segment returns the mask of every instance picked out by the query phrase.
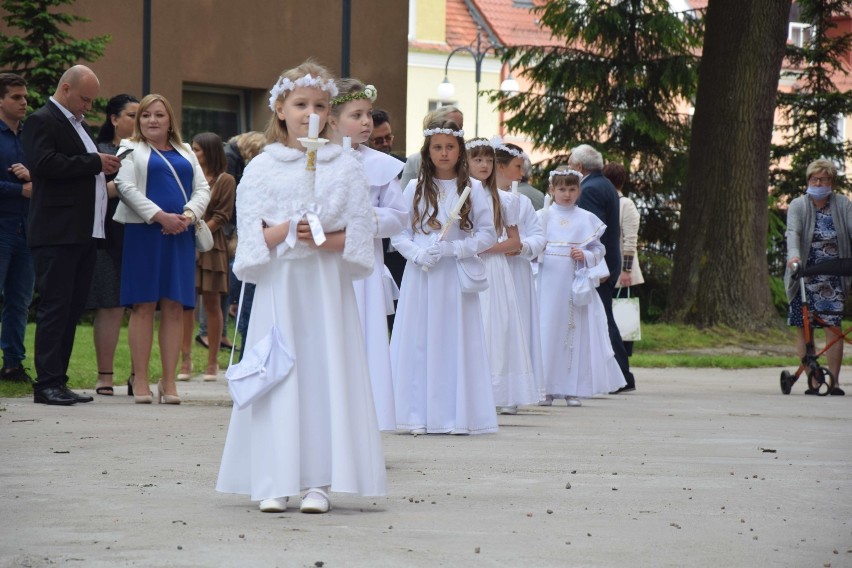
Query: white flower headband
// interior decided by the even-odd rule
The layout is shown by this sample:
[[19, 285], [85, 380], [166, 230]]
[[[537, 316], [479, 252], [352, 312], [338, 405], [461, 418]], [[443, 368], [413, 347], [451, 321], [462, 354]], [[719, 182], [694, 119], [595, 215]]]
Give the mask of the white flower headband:
[[467, 151], [480, 146], [489, 146], [493, 148], [493, 146], [491, 142], [485, 139], [477, 138], [466, 143], [465, 147], [466, 147]]
[[318, 77], [314, 78], [311, 74], [307, 74], [293, 81], [285, 77], [281, 77], [270, 90], [269, 107], [275, 113], [275, 103], [281, 95], [288, 91], [291, 91], [298, 87], [308, 87], [320, 89], [329, 93], [331, 97], [336, 97], [339, 92], [333, 80], [330, 79], [325, 81]]
[[557, 176], [561, 176], [574, 175], [581, 179], [582, 179], [583, 175], [579, 171], [572, 169], [556, 169], [549, 172], [549, 180], [551, 180]]
[[423, 136], [428, 137], [437, 134], [445, 134], [463, 138], [464, 136], [464, 131], [461, 129], [456, 131], [449, 128], [435, 128], [433, 129], [427, 129], [423, 131]]
[[511, 148], [502, 143], [495, 148], [495, 149], [509, 154], [515, 158], [521, 158], [525, 157], [524, 152]]
[[352, 101], [362, 99], [368, 99], [372, 104], [377, 98], [377, 89], [372, 85], [366, 85], [362, 91], [357, 91], [344, 95], [338, 96], [332, 99], [330, 104], [333, 106], [337, 106]]

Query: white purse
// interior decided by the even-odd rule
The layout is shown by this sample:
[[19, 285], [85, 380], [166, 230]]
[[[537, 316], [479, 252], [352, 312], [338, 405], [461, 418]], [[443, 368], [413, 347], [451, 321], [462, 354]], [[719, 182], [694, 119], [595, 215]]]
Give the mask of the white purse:
[[[239, 409], [245, 408], [264, 396], [274, 387], [286, 379], [294, 365], [295, 361], [277, 323], [274, 306], [274, 289], [273, 292], [273, 324], [269, 332], [248, 351], [243, 354], [242, 360], [235, 364], [233, 358], [236, 342], [236, 333], [234, 338], [230, 361], [226, 374], [228, 389], [235, 406]], [[242, 306], [245, 287], [244, 282], [241, 291], [237, 317], [238, 323]]]

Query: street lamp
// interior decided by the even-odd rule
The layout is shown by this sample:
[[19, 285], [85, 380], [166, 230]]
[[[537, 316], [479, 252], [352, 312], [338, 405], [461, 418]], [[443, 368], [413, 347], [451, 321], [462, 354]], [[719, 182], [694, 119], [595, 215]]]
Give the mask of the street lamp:
[[[478, 26], [477, 31], [475, 51], [472, 47], [464, 46], [453, 49], [448, 56], [445, 65], [445, 77], [438, 87], [437, 91], [439, 99], [443, 102], [447, 102], [451, 100], [455, 94], [455, 88], [448, 78], [448, 65], [453, 55], [461, 51], [467, 52], [473, 57], [475, 66], [476, 99], [475, 130], [474, 135], [478, 137], [479, 92], [481, 79], [482, 63], [486, 55], [491, 51], [496, 55], [498, 49], [491, 45], [482, 46], [481, 30]], [[508, 92], [519, 90], [518, 83], [510, 75], [501, 85], [501, 91]], [[512, 89], [503, 89], [508, 82], [510, 87], [515, 87]]]

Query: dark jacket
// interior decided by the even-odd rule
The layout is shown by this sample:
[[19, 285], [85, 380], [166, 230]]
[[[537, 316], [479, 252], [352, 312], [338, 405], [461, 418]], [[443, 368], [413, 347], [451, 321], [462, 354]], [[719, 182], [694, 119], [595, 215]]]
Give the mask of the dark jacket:
[[88, 152], [73, 126], [57, 106], [51, 101], [28, 118], [22, 134], [22, 140], [33, 184], [28, 223], [28, 243], [31, 247], [76, 244], [84, 244], [91, 241], [94, 221], [96, 183], [95, 176], [103, 170], [99, 154]]
[[620, 226], [619, 220], [620, 208], [618, 192], [609, 180], [598, 170], [587, 175], [581, 183], [581, 196], [577, 203], [578, 206], [594, 214], [606, 224], [606, 229], [601, 240], [606, 249], [605, 259], [610, 275], [610, 281], [614, 283], [621, 273]]

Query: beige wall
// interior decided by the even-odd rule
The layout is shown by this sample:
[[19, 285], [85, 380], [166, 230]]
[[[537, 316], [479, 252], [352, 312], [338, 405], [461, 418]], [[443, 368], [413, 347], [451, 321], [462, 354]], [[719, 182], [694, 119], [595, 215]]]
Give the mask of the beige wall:
[[[409, 55], [408, 78], [408, 113], [407, 122], [410, 126], [404, 144], [406, 155], [418, 152], [423, 142], [421, 126], [429, 107], [429, 102], [437, 100], [437, 89], [444, 77], [444, 68], [447, 58], [447, 53], [429, 53], [411, 51]], [[451, 58], [448, 73], [448, 78], [455, 88], [455, 101], [464, 114], [464, 127], [466, 140], [474, 137], [476, 119], [476, 84], [473, 58], [465, 53], [457, 53]], [[499, 133], [499, 114], [486, 95], [480, 95], [479, 100], [479, 136], [489, 138]], [[500, 63], [492, 59], [487, 59], [483, 62], [480, 91], [499, 89], [501, 81], [500, 70]], [[395, 149], [402, 152], [402, 137], [398, 134]]]
[[[187, 83], [252, 90], [253, 128], [263, 128], [268, 118], [267, 93], [280, 71], [313, 56], [336, 74], [340, 72], [341, 42], [341, 0], [152, 0], [151, 90], [165, 95], [177, 110], [181, 108], [183, 85]], [[405, 125], [408, 3], [401, 0], [352, 0], [351, 75], [374, 85], [380, 90], [376, 106], [388, 110], [394, 118], [394, 131], [404, 137]], [[107, 97], [122, 92], [142, 96], [143, 0], [124, 0], [106, 3], [102, 0], [76, 0], [72, 7], [62, 9], [90, 18], [92, 22], [76, 24], [70, 33], [79, 39], [109, 33], [113, 38], [107, 48], [105, 56], [90, 64], [101, 80], [101, 95]]]

